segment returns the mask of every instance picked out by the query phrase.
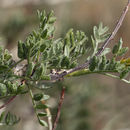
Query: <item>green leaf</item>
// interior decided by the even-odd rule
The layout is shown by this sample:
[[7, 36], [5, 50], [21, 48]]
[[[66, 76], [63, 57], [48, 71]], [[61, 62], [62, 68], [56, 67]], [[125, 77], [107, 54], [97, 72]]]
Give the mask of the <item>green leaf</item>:
[[[119, 54], [122, 48], [122, 46], [123, 42], [121, 37], [117, 45], [114, 46], [112, 52], [113, 54], [117, 54], [118, 56], [118, 52]], [[122, 51], [122, 53], [123, 53], [123, 52]]]
[[41, 33], [41, 36], [44, 40], [47, 36], [48, 30], [47, 29], [45, 30]]
[[0, 83], [0, 96], [5, 96], [7, 93], [7, 88], [5, 84]]
[[93, 36], [91, 36], [92, 46], [94, 50], [96, 47], [96, 41], [95, 41]]
[[0, 65], [0, 73], [2, 73], [9, 70], [11, 69], [7, 66], [5, 65]]
[[35, 101], [39, 101], [43, 98], [43, 94], [41, 93], [36, 93], [38, 94], [34, 94], [33, 98]]
[[95, 56], [94, 56], [91, 61], [89, 66], [89, 70], [92, 71], [94, 71], [96, 68], [99, 62], [97, 57]]
[[16, 94], [17, 92], [18, 87], [17, 84], [14, 83], [14, 85], [13, 83], [10, 89], [13, 94]]
[[72, 45], [72, 48], [76, 47], [75, 46], [75, 39], [73, 31], [73, 29], [70, 33], [70, 41]]
[[4, 53], [4, 58], [7, 62], [8, 61], [13, 57], [9, 54], [8, 50], [5, 50]]
[[125, 48], [121, 48], [119, 52], [116, 54], [119, 56], [124, 56], [122, 55], [126, 54], [126, 52], [130, 49], [127, 47], [123, 47]]
[[106, 33], [109, 29], [108, 27], [104, 27], [103, 29], [103, 25], [102, 21], [99, 25], [98, 32], [100, 36]]
[[51, 17], [49, 20], [49, 24], [53, 24], [56, 20], [56, 17]]
[[43, 126], [48, 127], [48, 123], [47, 125], [46, 121], [42, 120], [39, 120], [39, 123]]
[[67, 67], [68, 68], [70, 64], [69, 58], [65, 56], [65, 58], [64, 56], [61, 62], [61, 67]]
[[64, 51], [64, 55], [68, 57], [69, 57], [70, 49], [68, 45], [66, 45]]
[[126, 69], [120, 73], [120, 78], [122, 79], [126, 77], [127, 77], [128, 73], [129, 73], [129, 69]]
[[117, 63], [115, 59], [115, 57], [113, 57], [110, 61], [106, 68], [108, 70], [115, 70], [116, 68]]
[[47, 100], [51, 97], [49, 95], [43, 95], [43, 100]]
[[51, 79], [50, 75], [42, 75], [41, 78], [41, 80], [51, 80]]
[[40, 80], [42, 76], [43, 74], [44, 76], [45, 70], [45, 66], [42, 62], [40, 66], [37, 66], [37, 67], [32, 77], [34, 80]]
[[0, 116], [0, 122], [2, 122], [4, 120], [5, 112], [6, 111], [3, 111]]
[[102, 52], [100, 56], [102, 56], [107, 54], [112, 50], [109, 48], [105, 48], [103, 52]]
[[24, 50], [23, 46], [24, 42], [23, 44], [22, 41], [18, 41], [18, 57], [24, 59], [25, 58], [24, 54]]
[[32, 61], [32, 63], [29, 63], [27, 67], [26, 74], [26, 76], [30, 77], [33, 72], [33, 70], [35, 65]]
[[70, 68], [73, 68], [77, 66], [77, 62], [75, 61], [71, 63], [73, 64], [70, 65]]
[[40, 20], [41, 14], [41, 13], [38, 9], [37, 12], [37, 14]]
[[11, 112], [8, 112], [5, 117], [6, 126], [7, 125], [9, 125], [10, 121], [11, 114], [9, 113]]
[[93, 49], [93, 53], [92, 56], [93, 56], [97, 53], [99, 44], [100, 43], [104, 42], [110, 35], [107, 31], [108, 31], [108, 27], [103, 27], [103, 24], [101, 23], [100, 22], [99, 27], [94, 26], [93, 31], [93, 36], [91, 36], [91, 40]]
[[106, 61], [107, 63], [106, 56], [102, 56], [102, 60], [100, 64], [99, 65], [99, 70], [105, 70], [106, 66]]
[[23, 93], [24, 93], [25, 88], [26, 90], [26, 85], [25, 84], [21, 84], [23, 85], [18, 86], [18, 88], [17, 92], [22, 94]]
[[38, 116], [43, 117], [47, 116], [47, 113], [43, 112], [39, 112], [38, 115]]
[[47, 47], [46, 44], [42, 44], [40, 47], [40, 51], [43, 52], [44, 52], [44, 51], [46, 48]]
[[47, 18], [45, 16], [44, 18], [41, 22], [40, 26], [43, 30], [44, 29], [47, 23]]
[[23, 59], [27, 59], [28, 54], [29, 50], [29, 48], [24, 44], [26, 43], [22, 43], [23, 51], [24, 49]]
[[47, 51], [43, 51], [45, 52], [42, 54], [42, 60], [45, 61], [48, 57], [49, 56]]
[[113, 48], [112, 52], [113, 54], [117, 54], [119, 50], [118, 45], [115, 45]]
[[121, 37], [118, 43], [118, 45], [119, 51], [122, 47], [122, 43], [123, 44], [122, 38]]
[[1, 125], [14, 125], [20, 121], [20, 118], [16, 117], [16, 115], [12, 114], [9, 112], [6, 113], [5, 111], [3, 112], [2, 113], [0, 117], [0, 121]]
[[48, 108], [48, 106], [44, 104], [41, 103], [36, 105], [36, 109], [44, 109]]
[[98, 29], [95, 25], [93, 29], [94, 35], [95, 40], [96, 40], [100, 39], [99, 32], [98, 34]]

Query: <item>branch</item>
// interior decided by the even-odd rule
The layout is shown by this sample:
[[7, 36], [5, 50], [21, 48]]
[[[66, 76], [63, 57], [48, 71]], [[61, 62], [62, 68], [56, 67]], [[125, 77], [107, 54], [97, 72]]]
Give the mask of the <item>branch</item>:
[[121, 14], [120, 18], [117, 23], [114, 30], [109, 37], [104, 43], [101, 48], [97, 53], [96, 56], [100, 55], [104, 50], [106, 46], [110, 43], [111, 39], [112, 41], [113, 39], [121, 26], [128, 11], [130, 4], [130, 0], [128, 0], [128, 2], [122, 13], [122, 16]]
[[101, 70], [91, 71], [88, 69], [81, 69], [83, 70], [79, 70], [65, 76], [66, 77], [72, 77], [77, 76], [75, 77], [79, 76], [91, 74], [95, 74], [93, 73], [97, 74], [108, 73], [115, 73], [119, 71], [115, 70]]
[[[113, 31], [109, 37], [104, 43], [101, 48], [96, 54], [96, 56], [98, 56], [103, 52], [105, 48], [115, 36], [121, 26], [128, 11], [130, 4], [130, 0], [128, 0], [128, 2], [123, 11], [122, 14], [119, 19]], [[69, 74], [78, 70], [84, 69], [84, 68], [88, 67], [92, 59], [90, 59], [90, 60], [83, 64], [70, 70], [62, 72], [61, 74], [57, 75], [51, 75], [51, 81], [56, 81], [62, 78], [68, 74]]]
[[1, 106], [0, 105], [0, 109], [4, 108], [4, 107], [14, 100], [16, 97], [17, 96], [14, 96], [12, 97], [6, 102]]
[[56, 129], [59, 119], [61, 111], [61, 108], [63, 103], [65, 91], [65, 88], [63, 86], [61, 93], [61, 95], [58, 107], [56, 116], [53, 126], [52, 130], [56, 130]]
[[[94, 55], [99, 56], [100, 56], [102, 52], [103, 52], [106, 47], [115, 36], [118, 31], [119, 30], [121, 26], [128, 11], [130, 4], [130, 0], [128, 0], [128, 2], [123, 11], [122, 14], [119, 19], [113, 31], [109, 37], [104, 43], [99, 51]], [[90, 60], [81, 65], [78, 66], [74, 68], [69, 70], [64, 70], [66, 71], [59, 73], [61, 74], [50, 74], [51, 80], [42, 80], [43, 83], [49, 83], [47, 82], [51, 83], [49, 82], [53, 83], [61, 79], [65, 76], [76, 71], [81, 70], [88, 67], [92, 59], [90, 59]], [[30, 80], [32, 79], [27, 79]], [[23, 78], [22, 76], [21, 78]]]
[[67, 75], [64, 77], [72, 77], [77, 76], [75, 77], [84, 75], [88, 74], [86, 75], [90, 74], [94, 74], [95, 73], [96, 74], [100, 74], [108, 76], [114, 78], [119, 79], [126, 83], [130, 84], [130, 80], [122, 79], [118, 76], [117, 76], [110, 73], [115, 73], [119, 71], [115, 70], [108, 70], [98, 71], [94, 71], [92, 72], [87, 69], [82, 69], [84, 70], [80, 70]]

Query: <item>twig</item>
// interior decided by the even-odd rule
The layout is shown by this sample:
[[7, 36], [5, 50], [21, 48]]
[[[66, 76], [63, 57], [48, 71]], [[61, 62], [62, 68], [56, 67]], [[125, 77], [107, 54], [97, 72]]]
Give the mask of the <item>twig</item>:
[[100, 55], [104, 50], [105, 48], [115, 36], [121, 26], [126, 15], [128, 11], [130, 4], [130, 0], [128, 0], [128, 2], [122, 13], [122, 14], [116, 25], [114, 30], [109, 37], [104, 43], [101, 48], [97, 53], [96, 56]]
[[[123, 11], [122, 14], [119, 19], [113, 31], [109, 37], [104, 43], [101, 48], [96, 54], [96, 56], [98, 56], [103, 52], [105, 48], [115, 36], [121, 26], [128, 11], [130, 4], [130, 0], [128, 0], [128, 2]], [[90, 60], [83, 64], [70, 70], [64, 72], [58, 75], [51, 75], [51, 79], [52, 81], [55, 80], [56, 80], [56, 81], [60, 79], [68, 74], [69, 74], [78, 70], [84, 69], [84, 68], [88, 67], [89, 63], [90, 65], [91, 60], [90, 58]]]
[[52, 130], [56, 130], [56, 129], [59, 119], [61, 111], [61, 108], [63, 103], [65, 91], [65, 88], [63, 86], [61, 93], [60, 99], [58, 107], [56, 116], [53, 126]]
[[4, 107], [14, 100], [16, 97], [17, 96], [14, 96], [12, 97], [6, 102], [1, 106], [0, 105], [0, 109], [4, 108]]
[[11, 68], [17, 67], [16, 66], [23, 61], [23, 59], [21, 59], [18, 61], [13, 65], [12, 64]]

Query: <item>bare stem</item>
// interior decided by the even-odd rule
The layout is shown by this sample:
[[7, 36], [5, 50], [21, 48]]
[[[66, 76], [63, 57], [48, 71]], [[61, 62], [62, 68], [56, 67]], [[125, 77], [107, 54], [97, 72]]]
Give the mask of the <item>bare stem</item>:
[[100, 55], [103, 51], [105, 48], [115, 36], [121, 26], [128, 11], [130, 4], [130, 0], [128, 0], [128, 2], [122, 13], [122, 16], [121, 14], [120, 18], [117, 23], [113, 31], [109, 37], [104, 43], [101, 48], [97, 53], [96, 56]]
[[56, 116], [53, 126], [52, 130], [56, 130], [56, 129], [59, 119], [61, 111], [61, 108], [63, 103], [65, 91], [65, 88], [63, 86], [61, 93], [60, 99], [58, 107]]
[[12, 96], [10, 99], [1, 106], [0, 107], [1, 110], [3, 108], [6, 107], [6, 105], [7, 105], [13, 101], [16, 97], [17, 96]]
[[11, 68], [15, 67], [24, 60], [22, 59], [21, 59], [18, 61], [13, 65], [12, 66]]

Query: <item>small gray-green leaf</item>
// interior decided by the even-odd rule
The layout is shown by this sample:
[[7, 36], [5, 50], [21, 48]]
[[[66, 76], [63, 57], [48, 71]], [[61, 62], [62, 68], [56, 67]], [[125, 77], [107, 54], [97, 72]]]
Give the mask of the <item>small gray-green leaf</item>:
[[0, 83], [0, 96], [5, 96], [7, 93], [7, 88], [5, 84]]
[[39, 112], [38, 115], [38, 116], [42, 117], [47, 116], [47, 113], [43, 112]]
[[10, 120], [11, 114], [9, 113], [11, 112], [8, 112], [5, 118], [5, 121], [8, 126], [10, 122]]
[[129, 49], [128, 47], [123, 47], [125, 48], [121, 48], [117, 55], [120, 56], [124, 55]]
[[9, 67], [5, 65], [0, 65], [0, 73], [4, 72], [10, 69], [9, 68]]
[[5, 111], [3, 111], [0, 116], [0, 122], [2, 122], [5, 116]]
[[122, 79], [126, 77], [127, 77], [128, 73], [129, 73], [129, 69], [125, 69], [125, 70], [121, 72], [120, 77], [120, 79]]
[[33, 98], [35, 101], [39, 101], [43, 98], [43, 94], [42, 93], [39, 93], [35, 94]]
[[46, 121], [42, 120], [39, 120], [39, 123], [43, 126], [48, 127], [48, 123], [47, 125]]
[[44, 109], [48, 108], [48, 106], [44, 104], [37, 104], [36, 107], [38, 109]]
[[68, 45], [66, 45], [64, 49], [64, 55], [68, 57], [69, 57], [70, 49]]
[[43, 98], [45, 100], [47, 100], [51, 97], [48, 95], [44, 95]]
[[118, 46], [116, 44], [113, 48], [112, 52], [113, 54], [117, 54], [119, 50]]
[[47, 35], [48, 31], [47, 29], [43, 31], [41, 35], [42, 38], [45, 39]]
[[103, 52], [102, 51], [101, 56], [108, 54], [111, 50], [110, 48], [105, 48]]

